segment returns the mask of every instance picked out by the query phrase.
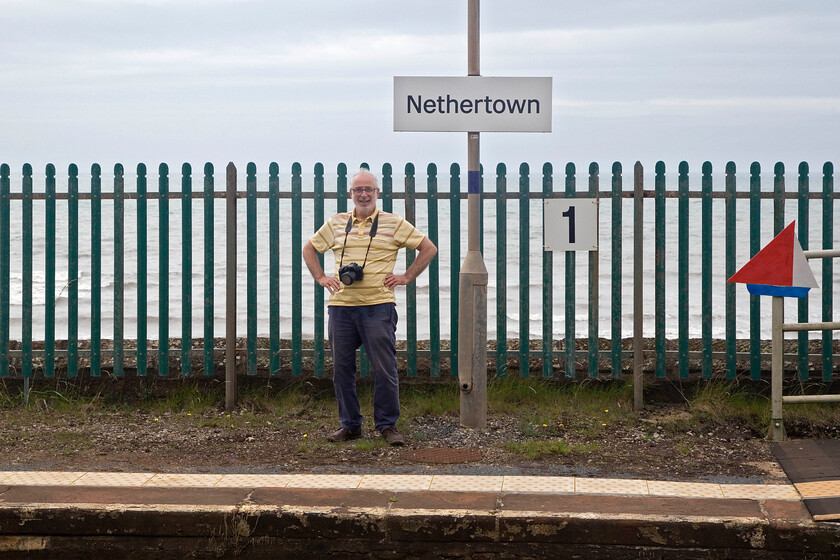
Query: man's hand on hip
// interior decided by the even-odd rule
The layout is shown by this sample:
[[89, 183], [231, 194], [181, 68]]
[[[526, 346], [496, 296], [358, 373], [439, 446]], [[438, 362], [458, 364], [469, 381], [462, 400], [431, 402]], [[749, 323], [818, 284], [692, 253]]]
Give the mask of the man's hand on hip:
[[390, 274], [385, 277], [384, 284], [388, 289], [392, 290], [397, 286], [407, 285], [411, 281], [404, 275], [396, 275]]
[[328, 290], [331, 295], [337, 292], [341, 289], [341, 284], [339, 280], [335, 277], [327, 276], [325, 275], [320, 277], [317, 281], [320, 285]]

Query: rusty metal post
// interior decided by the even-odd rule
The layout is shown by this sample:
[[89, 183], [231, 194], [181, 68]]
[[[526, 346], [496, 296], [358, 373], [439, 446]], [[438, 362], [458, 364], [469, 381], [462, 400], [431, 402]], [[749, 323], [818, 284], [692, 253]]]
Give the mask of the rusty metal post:
[[783, 337], [784, 297], [773, 296], [772, 301], [771, 352], [771, 422], [768, 436], [771, 441], [784, 441], [786, 437], [783, 421]]
[[634, 168], [634, 252], [633, 256], [634, 264], [634, 325], [633, 348], [634, 392], [634, 410], [638, 411], [644, 406], [643, 389], [644, 378], [643, 373], [643, 312], [643, 237], [644, 227], [643, 218], [644, 212], [643, 167], [641, 163], [637, 161]]
[[[479, 237], [481, 200], [480, 177], [480, 133], [468, 131], [468, 251], [460, 271], [459, 292], [459, 314], [458, 371], [460, 390], [460, 420], [462, 426], [470, 428], [484, 428], [486, 424], [487, 402], [487, 294], [488, 274], [480, 249]], [[468, 76], [480, 76], [479, 58], [479, 0], [468, 0]]]
[[226, 372], [225, 389], [226, 399], [225, 409], [229, 412], [235, 408], [236, 402], [236, 303], [237, 269], [236, 227], [237, 223], [236, 211], [237, 181], [236, 168], [232, 161], [226, 168], [226, 336], [225, 359]]

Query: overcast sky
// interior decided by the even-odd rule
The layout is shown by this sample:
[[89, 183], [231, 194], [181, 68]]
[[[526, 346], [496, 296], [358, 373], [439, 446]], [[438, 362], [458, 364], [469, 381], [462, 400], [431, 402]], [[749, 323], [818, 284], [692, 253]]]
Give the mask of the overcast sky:
[[[466, 133], [393, 132], [393, 76], [464, 76], [467, 72], [467, 0], [328, 0], [0, 0], [0, 162], [9, 163], [17, 176], [24, 161], [32, 163], [39, 174], [50, 161], [63, 172], [71, 161], [86, 171], [95, 161], [110, 171], [114, 163], [180, 166], [255, 162], [263, 170], [274, 160], [286, 171], [297, 160], [308, 173], [317, 161], [333, 172], [338, 162], [405, 165], [466, 163]], [[553, 78], [553, 133], [484, 133], [480, 142], [483, 165], [551, 162], [557, 169], [573, 161], [582, 172], [593, 160], [606, 169], [616, 160], [629, 167], [638, 159], [651, 169], [661, 159], [672, 169], [684, 159], [696, 170], [708, 159], [720, 170], [731, 159], [744, 171], [755, 160], [768, 170], [780, 160], [793, 172], [803, 159], [816, 171], [828, 160], [840, 165], [840, 3], [836, 0], [607, 0], [570, 2], [558, 0], [482, 0], [481, 5], [481, 74], [485, 76], [549, 76]]]

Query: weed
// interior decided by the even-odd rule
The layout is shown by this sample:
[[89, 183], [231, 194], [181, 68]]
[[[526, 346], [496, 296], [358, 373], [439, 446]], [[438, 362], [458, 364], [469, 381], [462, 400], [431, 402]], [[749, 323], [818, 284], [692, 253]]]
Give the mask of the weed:
[[507, 442], [503, 444], [503, 448], [508, 451], [521, 456], [527, 459], [532, 460], [547, 455], [571, 453], [572, 449], [569, 443], [563, 440], [530, 440], [522, 442]]
[[690, 444], [686, 443], [681, 443], [676, 446], [677, 451], [684, 457], [689, 455], [694, 451], [694, 446]]
[[383, 439], [379, 438], [361, 438], [363, 439], [356, 440], [353, 445], [353, 448], [359, 451], [368, 452], [376, 449], [385, 447], [387, 444]]
[[735, 382], [713, 381], [699, 384], [693, 396], [689, 401], [689, 408], [692, 414], [684, 419], [695, 427], [698, 422], [708, 425], [727, 425], [736, 420], [744, 422], [757, 432], [762, 432], [769, 421], [770, 408], [767, 399], [745, 391], [739, 388]]
[[441, 416], [449, 414], [457, 414], [460, 408], [460, 395], [457, 388], [451, 385], [436, 385], [434, 386], [409, 386], [401, 390], [401, 409], [403, 414], [407, 416], [423, 416], [428, 415]]
[[152, 401], [151, 413], [190, 411], [194, 413], [200, 413], [214, 407], [220, 401], [221, 397], [220, 391], [201, 387], [197, 384], [196, 383], [185, 384], [171, 392], [163, 399], [159, 401]]

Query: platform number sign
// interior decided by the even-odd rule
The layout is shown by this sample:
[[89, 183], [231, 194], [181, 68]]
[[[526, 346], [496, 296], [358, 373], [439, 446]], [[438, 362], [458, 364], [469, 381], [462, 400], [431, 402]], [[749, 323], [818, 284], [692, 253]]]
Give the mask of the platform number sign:
[[544, 201], [543, 229], [544, 249], [548, 251], [598, 251], [598, 199], [569, 198], [567, 199], [552, 199]]

